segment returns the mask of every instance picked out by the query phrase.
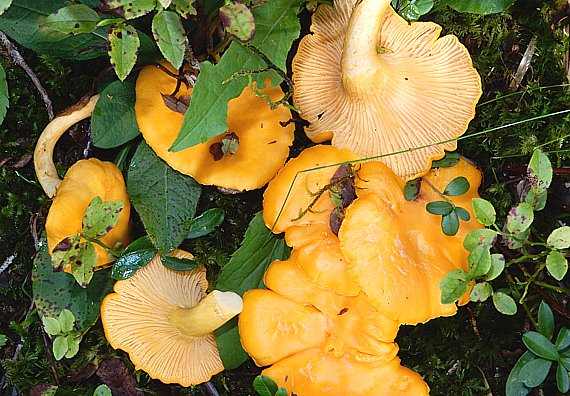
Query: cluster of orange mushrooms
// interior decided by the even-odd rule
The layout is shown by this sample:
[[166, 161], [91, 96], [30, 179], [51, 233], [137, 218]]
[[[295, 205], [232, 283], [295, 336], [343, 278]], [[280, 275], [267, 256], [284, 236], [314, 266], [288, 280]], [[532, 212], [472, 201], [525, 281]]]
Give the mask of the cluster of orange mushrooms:
[[[228, 104], [228, 131], [202, 144], [175, 153], [168, 150], [182, 126], [183, 114], [168, 106], [162, 96], [176, 92], [175, 99], [182, 101], [191, 96], [191, 88], [177, 82], [170, 65], [147, 66], [140, 72], [136, 86], [136, 118], [145, 142], [170, 166], [204, 184], [235, 191], [252, 190], [269, 183], [264, 195], [263, 216], [266, 224], [274, 233], [283, 233], [292, 251], [289, 260], [272, 262], [264, 277], [267, 289], [247, 291], [242, 299], [236, 293], [209, 292], [204, 268], [184, 272], [169, 270], [156, 258], [130, 278], [116, 283], [113, 293], [105, 298], [101, 310], [106, 336], [113, 347], [127, 351], [136, 367], [165, 382], [187, 386], [203, 382], [223, 369], [213, 331], [238, 313], [241, 344], [259, 366], [269, 366], [263, 372], [296, 395], [427, 395], [430, 389], [418, 373], [401, 366], [394, 340], [401, 324], [419, 324], [436, 317], [454, 315], [456, 304], [442, 304], [439, 283], [450, 270], [467, 268], [467, 254], [462, 242], [467, 233], [478, 227], [470, 206], [482, 179], [479, 170], [464, 158], [452, 168], [431, 169], [431, 162], [457, 147], [454, 139], [463, 134], [474, 115], [482, 86], [466, 49], [452, 35], [438, 38], [442, 28], [431, 22], [406, 22], [392, 10], [389, 0], [338, 0], [332, 6], [321, 4], [313, 16], [311, 33], [302, 39], [293, 63], [294, 104], [309, 123], [305, 134], [316, 143], [332, 140], [332, 145], [318, 145], [307, 149], [284, 166], [295, 133], [290, 111], [282, 106], [274, 110], [249, 87]], [[62, 239], [81, 232], [83, 212], [94, 197], [125, 203], [117, 225], [105, 238], [107, 246], [130, 243], [130, 205], [122, 175], [115, 165], [95, 159], [81, 160], [69, 169], [62, 183], [51, 159], [56, 141], [72, 124], [90, 116], [97, 100], [96, 96], [49, 123], [36, 148], [35, 162], [38, 178], [47, 194], [54, 198], [46, 226], [50, 254]], [[445, 236], [440, 230], [440, 218], [427, 213], [424, 205], [438, 198], [434, 190], [422, 187], [416, 201], [406, 201], [403, 190], [406, 181], [418, 177], [441, 190], [458, 175], [469, 179], [470, 191], [451, 200], [471, 213], [471, 220], [462, 222], [456, 236]], [[268, 81], [263, 95], [277, 101], [284, 93]], [[111, 260], [103, 249], [98, 250], [98, 266], [105, 266]], [[178, 249], [171, 254], [184, 258], [193, 256]], [[458, 303], [467, 303], [467, 294]]]

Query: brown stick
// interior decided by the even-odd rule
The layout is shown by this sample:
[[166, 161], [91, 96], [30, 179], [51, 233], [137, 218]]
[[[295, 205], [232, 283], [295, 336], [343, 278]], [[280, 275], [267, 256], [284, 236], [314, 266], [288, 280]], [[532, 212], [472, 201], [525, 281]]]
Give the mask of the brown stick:
[[45, 105], [48, 115], [50, 121], [54, 119], [53, 105], [46, 91], [38, 78], [28, 65], [22, 56], [19, 52], [16, 47], [2, 31], [0, 31], [0, 41], [5, 48], [8, 52], [11, 58], [13, 63], [21, 67], [28, 75], [34, 84], [40, 95]]

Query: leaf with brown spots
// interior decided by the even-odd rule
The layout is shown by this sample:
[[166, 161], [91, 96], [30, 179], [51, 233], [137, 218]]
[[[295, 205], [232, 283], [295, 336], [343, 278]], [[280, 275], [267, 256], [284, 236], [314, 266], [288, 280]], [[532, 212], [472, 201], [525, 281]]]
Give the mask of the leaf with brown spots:
[[108, 234], [116, 224], [124, 207], [124, 203], [119, 201], [115, 202], [103, 202], [101, 198], [98, 196], [92, 200], [87, 208], [82, 222], [83, 234], [91, 238], [101, 238]]

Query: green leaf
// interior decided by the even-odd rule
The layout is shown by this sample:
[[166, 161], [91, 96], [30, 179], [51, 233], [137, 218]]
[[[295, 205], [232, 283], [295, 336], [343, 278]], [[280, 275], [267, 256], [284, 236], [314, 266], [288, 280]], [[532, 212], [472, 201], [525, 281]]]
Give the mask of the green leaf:
[[502, 241], [501, 242], [506, 244], [507, 247], [512, 250], [520, 249], [523, 245], [523, 243], [519, 241], [523, 240], [522, 241], [528, 240], [529, 237], [531, 232], [530, 228], [523, 232], [516, 235], [515, 234], [516, 239], [512, 237], [508, 236], [509, 237], [503, 237]]
[[108, 0], [107, 5], [112, 9], [116, 8], [120, 8], [124, 13], [124, 17], [128, 20], [137, 18], [145, 15], [149, 13], [155, 9], [157, 4], [156, 0]]
[[108, 36], [109, 48], [108, 54], [111, 62], [119, 79], [122, 81], [126, 78], [133, 68], [136, 62], [138, 49], [140, 45], [140, 41], [136, 29], [128, 25], [121, 24], [113, 26]]
[[100, 18], [96, 11], [85, 5], [81, 4], [74, 4], [60, 9], [46, 17], [43, 21], [42, 26], [48, 29], [52, 29], [59, 32], [67, 34], [69, 33], [73, 34], [90, 33], [96, 30], [98, 22]]
[[556, 381], [558, 390], [562, 393], [567, 393], [570, 389], [569, 373], [567, 369], [561, 364], [558, 364], [556, 371]]
[[532, 184], [537, 187], [539, 191], [546, 191], [550, 185], [552, 180], [553, 175], [553, 171], [551, 163], [547, 155], [542, 152], [541, 150], [537, 149], [533, 153], [527, 169], [528, 176], [531, 180]]
[[[277, 259], [284, 260], [288, 258], [290, 251], [282, 238], [277, 238], [265, 225], [260, 211], [255, 216], [249, 224], [240, 248], [234, 252], [230, 260], [221, 270], [216, 287], [219, 291], [233, 291], [242, 296], [244, 292], [251, 289], [264, 288], [263, 277], [267, 268], [271, 262]], [[234, 369], [247, 359], [247, 353], [240, 354], [242, 350], [236, 326], [234, 330], [226, 327], [223, 332], [229, 332], [223, 340], [218, 339], [218, 346], [224, 365], [227, 369]], [[236, 359], [236, 353], [242, 360]], [[233, 360], [224, 360], [225, 356]]]
[[240, 336], [238, 330], [238, 317], [235, 317], [216, 330], [216, 339], [221, 359], [225, 368], [228, 369], [235, 369], [249, 359], [249, 356], [241, 346]]
[[479, 222], [480, 223], [485, 226], [491, 226], [496, 220], [496, 213], [494, 208], [492, 204], [488, 201], [484, 199], [480, 198], [473, 198], [472, 201], [474, 215]]
[[426, 210], [430, 213], [436, 215], [445, 215], [443, 216], [450, 214], [453, 210], [453, 205], [448, 202], [444, 201], [435, 201], [433, 202], [429, 202], [426, 206]]
[[118, 259], [113, 265], [111, 275], [114, 279], [121, 280], [127, 279], [134, 275], [136, 271], [146, 266], [154, 257], [159, 252], [152, 244], [148, 236], [144, 236], [129, 244], [127, 247]]
[[495, 292], [492, 298], [495, 308], [501, 313], [507, 315], [514, 315], [517, 311], [517, 307], [515, 301], [508, 295], [502, 292]]
[[560, 358], [559, 363], [565, 367], [566, 369], [570, 371], [570, 357], [566, 357], [563, 355], [568, 354], [569, 351], [565, 351], [565, 352], [560, 354], [561, 356], [561, 360]]
[[443, 192], [444, 195], [451, 196], [459, 196], [465, 194], [469, 190], [470, 186], [468, 181], [465, 177], [461, 176], [454, 179], [448, 184]]
[[274, 396], [278, 389], [278, 386], [273, 379], [267, 376], [263, 375], [258, 375], [253, 382], [253, 387], [256, 392], [261, 396]]
[[550, 340], [552, 338], [554, 330], [554, 318], [553, 313], [551, 309], [548, 304], [543, 301], [539, 304], [538, 317], [538, 329], [540, 333]]
[[497, 236], [496, 231], [489, 229], [476, 229], [467, 234], [463, 242], [464, 248], [471, 252], [477, 246], [489, 247], [493, 246], [496, 240]]
[[9, 109], [8, 88], [7, 81], [5, 71], [1, 64], [0, 66], [0, 125], [3, 122], [7, 112], [8, 107]]
[[52, 347], [54, 358], [59, 361], [60, 360], [64, 357], [68, 350], [68, 345], [67, 340], [65, 336], [59, 335], [54, 339]]
[[5, 334], [0, 334], [0, 348], [3, 348], [7, 343], [8, 339]]
[[476, 302], [483, 302], [487, 300], [493, 293], [493, 289], [492, 289], [491, 285], [486, 282], [478, 283], [473, 287], [470, 296], [470, 300]]
[[452, 303], [458, 300], [462, 295], [468, 291], [470, 286], [471, 282], [468, 278], [467, 274], [464, 270], [458, 269], [449, 272], [439, 284], [439, 288], [442, 290], [441, 301], [442, 304], [447, 304]]
[[190, 223], [194, 215], [201, 190], [199, 184], [193, 179], [174, 170], [159, 158], [146, 143], [142, 142], [139, 146], [129, 166], [127, 182], [127, 191], [143, 223], [152, 242], [161, 253], [168, 253], [177, 248], [186, 237], [190, 227]]
[[0, 0], [0, 15], [2, 15], [11, 5], [13, 0]]
[[205, 211], [205, 212], [191, 220], [189, 226], [189, 230], [186, 236], [187, 239], [192, 239], [200, 237], [206, 235], [210, 233], [217, 227], [221, 225], [225, 218], [225, 214], [223, 210], [219, 208], [213, 208]]
[[462, 12], [487, 15], [485, 14], [499, 13], [505, 11], [513, 4], [515, 0], [445, 0], [441, 3], [447, 5], [457, 11]]
[[253, 14], [245, 4], [234, 0], [228, 2], [219, 9], [219, 14], [220, 20], [227, 33], [229, 34], [239, 41], [245, 43], [249, 42], [253, 39], [255, 32], [255, 22]]
[[565, 249], [570, 248], [570, 226], [563, 226], [552, 231], [547, 240], [547, 244], [552, 248], [557, 249]]
[[557, 349], [557, 350], [561, 351], [565, 349], [569, 346], [570, 346], [570, 331], [568, 328], [564, 327], [562, 328], [561, 328], [558, 334], [555, 345]]
[[117, 222], [124, 207], [124, 203], [119, 201], [115, 202], [103, 202], [101, 198], [98, 196], [91, 201], [86, 210], [82, 223], [83, 234], [91, 238], [100, 238], [105, 236], [113, 229]]
[[427, 14], [433, 7], [434, 3], [433, 0], [392, 0], [392, 6], [395, 7], [399, 2], [400, 6], [396, 11], [405, 19], [414, 21], [419, 19], [423, 15]]
[[414, 179], [407, 182], [404, 188], [404, 196], [407, 201], [415, 201], [418, 197], [420, 192], [421, 184], [421, 179], [417, 178], [419, 179]]
[[101, 93], [93, 112], [91, 120], [91, 130], [94, 146], [106, 149], [120, 146], [138, 136], [140, 133], [136, 119], [134, 107], [135, 103], [135, 84], [125, 81], [126, 82], [115, 81], [105, 87]]
[[193, 5], [194, 1], [184, 0], [172, 0], [171, 5], [172, 8], [179, 14], [184, 18], [188, 18], [193, 15], [197, 15], [197, 11]]
[[468, 257], [469, 271], [469, 276], [473, 278], [481, 277], [488, 273], [491, 268], [491, 260], [490, 247], [476, 246], [470, 253]]
[[[232, 99], [240, 95], [243, 90], [248, 84], [248, 76], [238, 76], [228, 81], [236, 72], [253, 71], [258, 71], [267, 67], [266, 63], [256, 54], [235, 40], [216, 65], [206, 62], [201, 63], [201, 71], [193, 91], [189, 108], [185, 115], [183, 124], [179, 135], [173, 144], [171, 150], [178, 151], [206, 141], [228, 129], [227, 122], [227, 103]], [[300, 26], [297, 14], [300, 8], [300, 0], [272, 0], [262, 4], [252, 10], [256, 23], [256, 33], [253, 40], [249, 44], [255, 47], [269, 58], [273, 64], [282, 70], [286, 70], [286, 61], [292, 42], [299, 37]], [[253, 81], [260, 87], [265, 86], [265, 79], [270, 75], [274, 86], [281, 83], [282, 78], [274, 72], [264, 72], [251, 75]]]
[[66, 336], [66, 339], [68, 347], [66, 354], [65, 352], [65, 357], [69, 359], [73, 357], [78, 353], [81, 340], [82, 339], [80, 335], [75, 334], [71, 334]]
[[75, 317], [71, 311], [67, 309], [65, 309], [60, 312], [58, 319], [62, 333], [67, 333], [72, 331], [75, 323]]
[[169, 63], [177, 69], [181, 67], [184, 59], [186, 38], [184, 29], [179, 15], [172, 11], [163, 11], [155, 15], [152, 22], [152, 33], [161, 52]]
[[86, 287], [90, 282], [93, 276], [95, 266], [97, 265], [97, 252], [93, 244], [89, 242], [81, 242], [79, 251], [77, 257], [70, 264], [71, 268], [71, 272], [76, 281], [83, 287]]
[[275, 394], [275, 396], [289, 396], [289, 394], [287, 390], [283, 387], [282, 386]]
[[560, 357], [556, 348], [545, 336], [537, 332], [531, 331], [525, 333], [522, 338], [523, 342], [531, 352], [538, 356], [548, 360], [557, 361]]
[[505, 257], [501, 254], [491, 254], [491, 266], [489, 270], [482, 278], [488, 281], [495, 279], [502, 274], [505, 267]]
[[442, 216], [441, 227], [444, 234], [448, 236], [452, 236], [456, 235], [459, 228], [459, 220], [457, 215], [455, 211], [453, 211], [447, 215]]
[[541, 190], [536, 186], [530, 188], [525, 198], [525, 202], [529, 203], [535, 211], [539, 211], [545, 208], [548, 194], [547, 190]]
[[112, 394], [111, 390], [107, 385], [103, 384], [101, 385], [99, 385], [95, 390], [93, 394], [93, 396], [112, 396]]
[[557, 280], [562, 280], [565, 276], [568, 270], [568, 262], [564, 255], [557, 251], [551, 251], [546, 258], [546, 267], [550, 275]]
[[534, 213], [533, 209], [531, 205], [525, 202], [523, 202], [512, 208], [509, 212], [507, 216], [506, 223], [506, 229], [512, 233], [518, 234], [525, 231], [529, 228], [532, 223], [534, 219]]
[[432, 162], [432, 168], [444, 168], [451, 167], [459, 163], [460, 159], [460, 154], [457, 152], [446, 152], [444, 157], [442, 159], [438, 160]]
[[91, 282], [87, 288], [81, 288], [70, 274], [63, 272], [53, 272], [51, 260], [44, 237], [40, 242], [40, 248], [35, 258], [32, 273], [32, 285], [34, 301], [40, 316], [57, 317], [63, 309], [69, 309], [74, 315], [76, 322], [76, 330], [82, 332], [86, 330], [95, 323], [99, 316], [101, 302], [105, 295], [112, 290], [113, 281], [109, 276], [109, 271], [102, 270], [95, 273]]
[[471, 217], [468, 211], [465, 209], [461, 207], [455, 207], [454, 211], [459, 218], [464, 221], [469, 221]]
[[189, 271], [196, 268], [198, 264], [197, 264], [195, 260], [183, 258], [179, 258], [166, 255], [161, 255], [160, 258], [163, 265], [172, 270], [177, 271]]
[[42, 322], [44, 329], [45, 332], [49, 335], [55, 336], [61, 333], [61, 325], [57, 318], [54, 317], [42, 316]]
[[0, 15], [0, 22], [1, 30], [21, 45], [41, 54], [47, 54], [69, 59], [81, 60], [94, 58], [105, 54], [104, 47], [106, 43], [105, 37], [106, 33], [105, 29], [99, 29], [91, 33], [72, 36], [41, 27], [44, 19], [54, 12], [70, 4], [68, 0], [51, 0], [47, 1], [29, 0], [14, 0], [11, 6], [4, 14]]
[[506, 396], [526, 396], [530, 392], [530, 388], [529, 388], [524, 384], [520, 375], [521, 370], [524, 365], [531, 361], [538, 359], [535, 355], [528, 351], [521, 356], [515, 365], [512, 369], [508, 377], [506, 385]]
[[525, 364], [521, 369], [519, 377], [525, 385], [531, 388], [536, 387], [543, 383], [547, 376], [550, 369], [552, 365], [552, 361], [547, 360], [543, 359], [535, 359]]

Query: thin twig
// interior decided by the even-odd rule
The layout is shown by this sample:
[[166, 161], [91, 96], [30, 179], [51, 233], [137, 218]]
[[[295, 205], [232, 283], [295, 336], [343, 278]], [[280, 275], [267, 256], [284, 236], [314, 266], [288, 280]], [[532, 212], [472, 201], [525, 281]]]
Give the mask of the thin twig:
[[50, 349], [48, 340], [47, 339], [45, 331], [41, 331], [44, 343], [46, 350], [46, 352], [52, 373], [56, 383], [59, 387], [61, 384], [60, 378], [55, 367], [55, 363], [54, 358], [52, 355], [51, 349]]
[[4, 263], [0, 266], [0, 274], [2, 274], [12, 263], [17, 256], [17, 253], [13, 253], [5, 259]]
[[[11, 359], [12, 360], [17, 360], [21, 349], [22, 348], [25, 341], [24, 337], [22, 336], [19, 343], [16, 347], [15, 351]], [[26, 321], [29, 317], [33, 311], [35, 306], [35, 302], [33, 301], [32, 301], [25, 316], [24, 321]], [[7, 372], [5, 372], [0, 383], [0, 391], [2, 390], [7, 380]]]
[[6, 34], [0, 31], [0, 41], [7, 51], [12, 59], [13, 63], [21, 67], [28, 75], [31, 79], [39, 93], [45, 105], [48, 115], [50, 121], [54, 119], [53, 105], [46, 91], [38, 78], [32, 70], [28, 65], [13, 43], [9, 39]]

